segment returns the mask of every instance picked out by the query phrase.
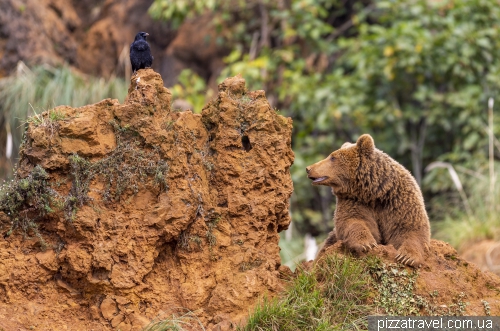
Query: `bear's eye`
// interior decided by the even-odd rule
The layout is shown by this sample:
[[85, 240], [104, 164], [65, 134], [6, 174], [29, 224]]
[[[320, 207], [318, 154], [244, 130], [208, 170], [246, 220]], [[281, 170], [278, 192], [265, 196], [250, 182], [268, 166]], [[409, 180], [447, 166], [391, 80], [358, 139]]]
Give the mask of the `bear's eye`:
[[330, 160], [333, 161], [335, 160], [335, 157], [334, 156], [330, 156]]

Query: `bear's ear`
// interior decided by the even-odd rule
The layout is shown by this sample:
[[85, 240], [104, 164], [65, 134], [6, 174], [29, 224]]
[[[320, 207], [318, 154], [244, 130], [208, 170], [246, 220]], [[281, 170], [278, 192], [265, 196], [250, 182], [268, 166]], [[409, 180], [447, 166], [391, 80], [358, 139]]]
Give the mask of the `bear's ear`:
[[368, 134], [363, 134], [363, 135], [359, 137], [356, 144], [361, 154], [362, 153], [366, 155], [367, 155], [371, 154], [374, 150], [375, 146], [373, 138]]

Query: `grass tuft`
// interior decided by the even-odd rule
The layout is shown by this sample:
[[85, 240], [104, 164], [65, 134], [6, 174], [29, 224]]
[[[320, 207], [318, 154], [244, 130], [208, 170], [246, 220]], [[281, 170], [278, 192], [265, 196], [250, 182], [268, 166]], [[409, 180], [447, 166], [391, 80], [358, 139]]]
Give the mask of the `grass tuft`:
[[243, 331], [272, 330], [326, 330], [366, 328], [366, 321], [364, 317], [368, 315], [372, 308], [367, 302], [367, 298], [371, 295], [370, 287], [371, 279], [367, 266], [354, 257], [335, 255], [327, 255], [311, 271], [299, 270], [296, 278], [292, 280], [287, 289], [281, 296], [273, 299], [265, 299], [258, 305], [250, 316], [246, 325], [239, 329]]
[[188, 313], [180, 314], [173, 313], [168, 318], [160, 317], [155, 319], [148, 325], [142, 331], [185, 331], [192, 330], [193, 325], [198, 330], [204, 331], [205, 329], [201, 322], [193, 312], [186, 312]]
[[[438, 217], [442, 220], [432, 223], [434, 236], [439, 239], [448, 242], [460, 251], [472, 243], [487, 239], [492, 240], [500, 240], [500, 186], [497, 179], [488, 176], [488, 164], [478, 156], [478, 162], [471, 166], [475, 171], [466, 168], [457, 166], [456, 177], [460, 181], [460, 185], [456, 185], [456, 190], [452, 190], [436, 198], [431, 202], [435, 209], [443, 209]], [[438, 176], [446, 178], [446, 172], [432, 169], [434, 178]], [[500, 173], [500, 162], [494, 162], [495, 173]], [[454, 168], [450, 163], [449, 167]]]

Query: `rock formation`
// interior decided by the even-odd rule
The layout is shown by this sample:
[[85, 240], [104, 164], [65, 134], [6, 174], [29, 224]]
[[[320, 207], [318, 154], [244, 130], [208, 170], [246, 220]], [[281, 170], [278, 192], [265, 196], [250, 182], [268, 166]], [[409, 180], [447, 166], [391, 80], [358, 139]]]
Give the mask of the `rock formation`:
[[[277, 114], [269, 105], [263, 91], [247, 92], [242, 77], [227, 78], [219, 87], [219, 95], [199, 113], [170, 111], [171, 96], [159, 74], [148, 68], [132, 77], [127, 99], [123, 105], [111, 99], [79, 108], [61, 106], [44, 113], [30, 123], [21, 152], [16, 178], [9, 189], [22, 191], [11, 214], [0, 212], [0, 230], [6, 239], [0, 239], [0, 330], [16, 327], [63, 330], [65, 325], [74, 329], [119, 330], [139, 330], [150, 320], [161, 314], [181, 314], [191, 311], [208, 330], [240, 320], [256, 303], [262, 293], [275, 293], [279, 287], [279, 232], [287, 228], [290, 221], [288, 201], [293, 189], [289, 170], [294, 158], [291, 148], [292, 120]], [[37, 179], [38, 199], [28, 193]], [[17, 230], [8, 233], [14, 217]]]

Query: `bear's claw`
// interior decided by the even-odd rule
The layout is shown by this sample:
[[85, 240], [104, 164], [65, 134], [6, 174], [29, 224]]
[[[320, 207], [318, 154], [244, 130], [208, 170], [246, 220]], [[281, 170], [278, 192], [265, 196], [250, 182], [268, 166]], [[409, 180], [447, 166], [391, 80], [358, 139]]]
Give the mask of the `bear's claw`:
[[363, 251], [363, 252], [367, 252], [372, 249], [379, 246], [378, 245], [377, 243], [368, 243], [370, 244], [362, 245]]
[[396, 259], [397, 262], [408, 265], [414, 267], [412, 266], [420, 267], [421, 265], [422, 264], [415, 265], [415, 259], [410, 256], [403, 253], [398, 253], [398, 254], [395, 259]]
[[401, 263], [405, 263], [403, 261], [408, 257], [405, 254], [401, 253], [400, 253], [396, 256], [396, 260]]

